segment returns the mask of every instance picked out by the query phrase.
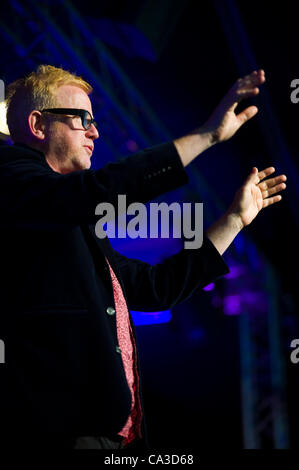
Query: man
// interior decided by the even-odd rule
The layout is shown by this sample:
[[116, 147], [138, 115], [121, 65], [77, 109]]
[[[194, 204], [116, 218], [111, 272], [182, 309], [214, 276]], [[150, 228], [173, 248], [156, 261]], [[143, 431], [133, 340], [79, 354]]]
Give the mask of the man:
[[285, 175], [260, 182], [275, 171], [272, 167], [259, 172], [254, 168], [225, 214], [206, 232], [201, 249], [184, 250], [155, 266], [127, 258], [114, 251], [107, 239], [101, 240], [96, 237], [94, 231], [96, 205], [102, 201], [117, 205], [117, 194], [126, 194], [128, 204], [135, 201], [144, 202], [188, 182], [184, 167], [211, 145], [231, 138], [241, 125], [256, 114], [257, 110], [253, 105], [236, 116], [235, 109], [239, 101], [257, 94], [265, 79], [263, 71], [256, 71], [242, 79], [238, 80], [203, 127], [186, 136], [141, 152], [117, 163], [112, 163], [97, 171], [89, 169], [95, 140], [99, 137], [88, 96], [92, 89], [83, 79], [61, 69], [43, 65], [24, 79], [17, 80], [7, 89], [7, 122], [14, 145], [0, 148], [0, 191], [2, 248], [0, 337], [5, 343], [6, 362], [0, 368], [0, 409], [2, 420], [1, 428], [5, 444], [24, 443], [28, 446], [78, 448], [117, 448], [142, 442], [145, 434], [134, 329], [128, 309], [147, 311], [168, 309], [187, 298], [195, 291], [228, 271], [221, 256], [240, 230], [251, 222], [262, 208], [279, 201], [281, 197], [273, 194], [285, 188]]

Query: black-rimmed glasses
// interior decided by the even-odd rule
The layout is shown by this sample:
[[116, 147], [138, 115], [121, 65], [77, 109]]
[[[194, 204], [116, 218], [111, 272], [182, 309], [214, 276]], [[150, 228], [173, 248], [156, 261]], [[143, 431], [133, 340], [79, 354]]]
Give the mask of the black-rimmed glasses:
[[47, 112], [55, 114], [60, 114], [78, 116], [81, 118], [82, 125], [85, 130], [89, 130], [92, 124], [97, 128], [98, 127], [96, 122], [92, 117], [89, 111], [81, 109], [71, 108], [47, 108], [49, 109], [38, 110], [42, 113]]

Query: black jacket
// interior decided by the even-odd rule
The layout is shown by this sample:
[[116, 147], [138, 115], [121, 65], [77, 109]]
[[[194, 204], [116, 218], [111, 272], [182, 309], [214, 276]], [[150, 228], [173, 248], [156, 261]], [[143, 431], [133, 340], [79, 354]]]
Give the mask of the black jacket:
[[107, 307], [114, 307], [111, 278], [103, 256], [108, 259], [123, 288], [129, 308], [133, 310], [150, 311], [168, 309], [187, 298], [195, 291], [229, 270], [212, 244], [206, 238], [200, 250], [184, 250], [155, 266], [122, 256], [111, 247], [108, 239], [100, 240], [94, 234], [94, 224], [100, 218], [94, 214], [96, 205], [103, 201], [117, 204], [117, 194], [127, 194], [127, 204], [135, 201], [144, 202], [187, 182], [187, 177], [174, 146], [170, 143], [147, 149], [124, 160], [110, 164], [99, 170], [84, 170], [63, 175], [52, 171], [42, 153], [21, 145], [0, 147], [1, 285], [0, 339], [5, 342], [5, 364], [0, 364], [0, 403], [1, 431], [7, 433], [61, 433], [67, 435], [115, 435], [124, 426], [130, 410], [131, 399], [117, 343], [116, 322], [115, 315], [107, 314]]

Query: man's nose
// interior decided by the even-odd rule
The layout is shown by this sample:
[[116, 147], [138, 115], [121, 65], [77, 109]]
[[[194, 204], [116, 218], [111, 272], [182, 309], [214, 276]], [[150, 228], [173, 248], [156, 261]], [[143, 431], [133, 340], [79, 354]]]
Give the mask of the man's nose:
[[90, 128], [87, 130], [86, 135], [88, 137], [93, 139], [94, 140], [98, 138], [99, 138], [99, 133], [97, 129], [94, 124], [91, 124]]

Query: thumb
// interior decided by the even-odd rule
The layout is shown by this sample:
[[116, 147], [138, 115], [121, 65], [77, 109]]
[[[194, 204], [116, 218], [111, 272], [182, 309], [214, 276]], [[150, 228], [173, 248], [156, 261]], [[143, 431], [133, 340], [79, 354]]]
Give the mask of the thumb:
[[259, 182], [258, 172], [258, 168], [257, 167], [253, 167], [250, 173], [245, 182], [245, 184], [251, 183], [256, 184], [260, 183]]
[[258, 110], [259, 109], [255, 106], [250, 106], [237, 115], [237, 117], [242, 126], [242, 124], [243, 124], [257, 114]]

